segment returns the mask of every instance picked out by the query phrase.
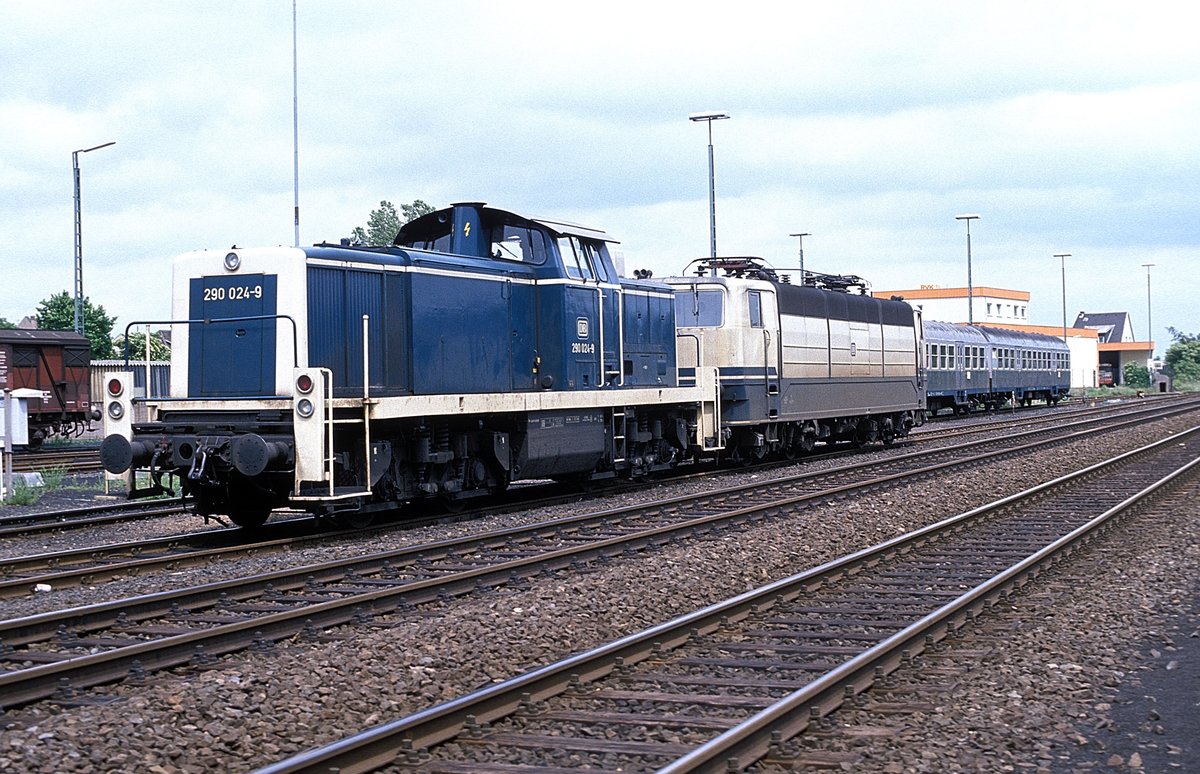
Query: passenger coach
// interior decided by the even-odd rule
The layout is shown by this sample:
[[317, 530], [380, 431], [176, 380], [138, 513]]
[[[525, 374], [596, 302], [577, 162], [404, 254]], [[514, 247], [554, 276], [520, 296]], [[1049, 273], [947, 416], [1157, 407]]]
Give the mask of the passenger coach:
[[928, 410], [932, 416], [949, 407], [956, 413], [967, 413], [975, 408], [995, 409], [1009, 402], [1030, 405], [1035, 399], [1054, 405], [1067, 396], [1070, 389], [1070, 359], [1068, 346], [1058, 338], [1041, 334], [982, 326], [926, 321], [924, 325], [928, 382]]

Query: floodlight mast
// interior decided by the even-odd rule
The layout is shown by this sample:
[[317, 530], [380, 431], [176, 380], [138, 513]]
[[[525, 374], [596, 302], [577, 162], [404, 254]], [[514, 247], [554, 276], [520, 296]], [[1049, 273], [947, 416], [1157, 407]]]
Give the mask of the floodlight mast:
[[88, 148], [72, 151], [72, 158], [74, 189], [74, 331], [81, 335], [85, 334], [82, 251], [81, 220], [80, 171], [78, 158], [80, 153], [87, 153], [114, 145], [117, 141], [112, 141]]
[[799, 238], [799, 257], [800, 283], [802, 286], [806, 284], [805, 279], [804, 257], [803, 244], [803, 238], [807, 236], [812, 236], [812, 234], [807, 232], [802, 233], [792, 233], [790, 236]]
[[[712, 138], [712, 122], [716, 120], [728, 119], [732, 117], [725, 111], [706, 111], [688, 114], [689, 120], [695, 122], [705, 122], [708, 127], [708, 155], [709, 189], [710, 233], [710, 257], [715, 259], [717, 255], [716, 248], [715, 205], [715, 187], [714, 158]], [[712, 271], [714, 277], [716, 272], [715, 267]]]
[[1053, 256], [1060, 258], [1062, 277], [1062, 308], [1063, 330], [1063, 340], [1067, 343], [1067, 315], [1066, 292], [1065, 258], [1073, 256], [1069, 253], [1060, 253]]
[[975, 214], [963, 214], [955, 216], [956, 220], [966, 220], [967, 258], [968, 302], [968, 324], [973, 324], [973, 296], [972, 273], [971, 243], [970, 230], [970, 220], [979, 219], [981, 215]]

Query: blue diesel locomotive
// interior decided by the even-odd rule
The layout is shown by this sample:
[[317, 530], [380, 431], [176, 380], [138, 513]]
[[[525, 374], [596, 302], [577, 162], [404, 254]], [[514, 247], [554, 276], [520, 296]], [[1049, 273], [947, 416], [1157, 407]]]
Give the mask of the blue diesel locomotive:
[[516, 479], [641, 475], [673, 465], [688, 454], [721, 448], [714, 373], [704, 372], [688, 386], [678, 386], [672, 293], [661, 284], [618, 277], [604, 232], [565, 223], [533, 219], [478, 204], [459, 204], [409, 222], [390, 248], [322, 244], [306, 249], [272, 248], [188, 253], [174, 262], [172, 398], [154, 403], [150, 423], [130, 425], [128, 375], [113, 374], [106, 386], [106, 437], [100, 453], [109, 473], [149, 470], [154, 484], [130, 492], [135, 496], [166, 490], [165, 476], [174, 476], [202, 514], [227, 514], [238, 525], [257, 526], [276, 508], [288, 505], [326, 514], [437, 496], [449, 504], [499, 491]]

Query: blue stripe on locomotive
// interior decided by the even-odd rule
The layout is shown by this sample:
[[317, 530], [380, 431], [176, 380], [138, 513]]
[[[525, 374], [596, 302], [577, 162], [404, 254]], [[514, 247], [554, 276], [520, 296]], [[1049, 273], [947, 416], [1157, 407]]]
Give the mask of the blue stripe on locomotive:
[[[193, 397], [242, 397], [274, 395], [276, 391], [274, 365], [276, 360], [276, 319], [254, 319], [190, 324], [188, 354], [189, 394]], [[189, 320], [211, 320], [275, 315], [277, 308], [277, 277], [273, 275], [246, 275], [212, 276], [191, 279], [189, 287]]]

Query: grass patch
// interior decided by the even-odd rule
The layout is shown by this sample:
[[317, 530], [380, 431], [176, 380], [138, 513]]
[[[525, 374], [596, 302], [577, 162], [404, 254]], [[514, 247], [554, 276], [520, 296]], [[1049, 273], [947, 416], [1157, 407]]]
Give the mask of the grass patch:
[[1131, 397], [1136, 396], [1139, 390], [1145, 393], [1149, 391], [1147, 388], [1138, 388], [1122, 386], [1117, 386], [1113, 387], [1087, 388], [1084, 392], [1083, 397], [1104, 399], [1122, 397]]
[[52, 491], [64, 488], [68, 473], [66, 466], [59, 465], [39, 471], [43, 480], [45, 491]]
[[25, 506], [35, 504], [39, 498], [40, 494], [37, 489], [26, 486], [23, 481], [14, 480], [12, 490], [3, 501], [2, 505], [21, 506]]

